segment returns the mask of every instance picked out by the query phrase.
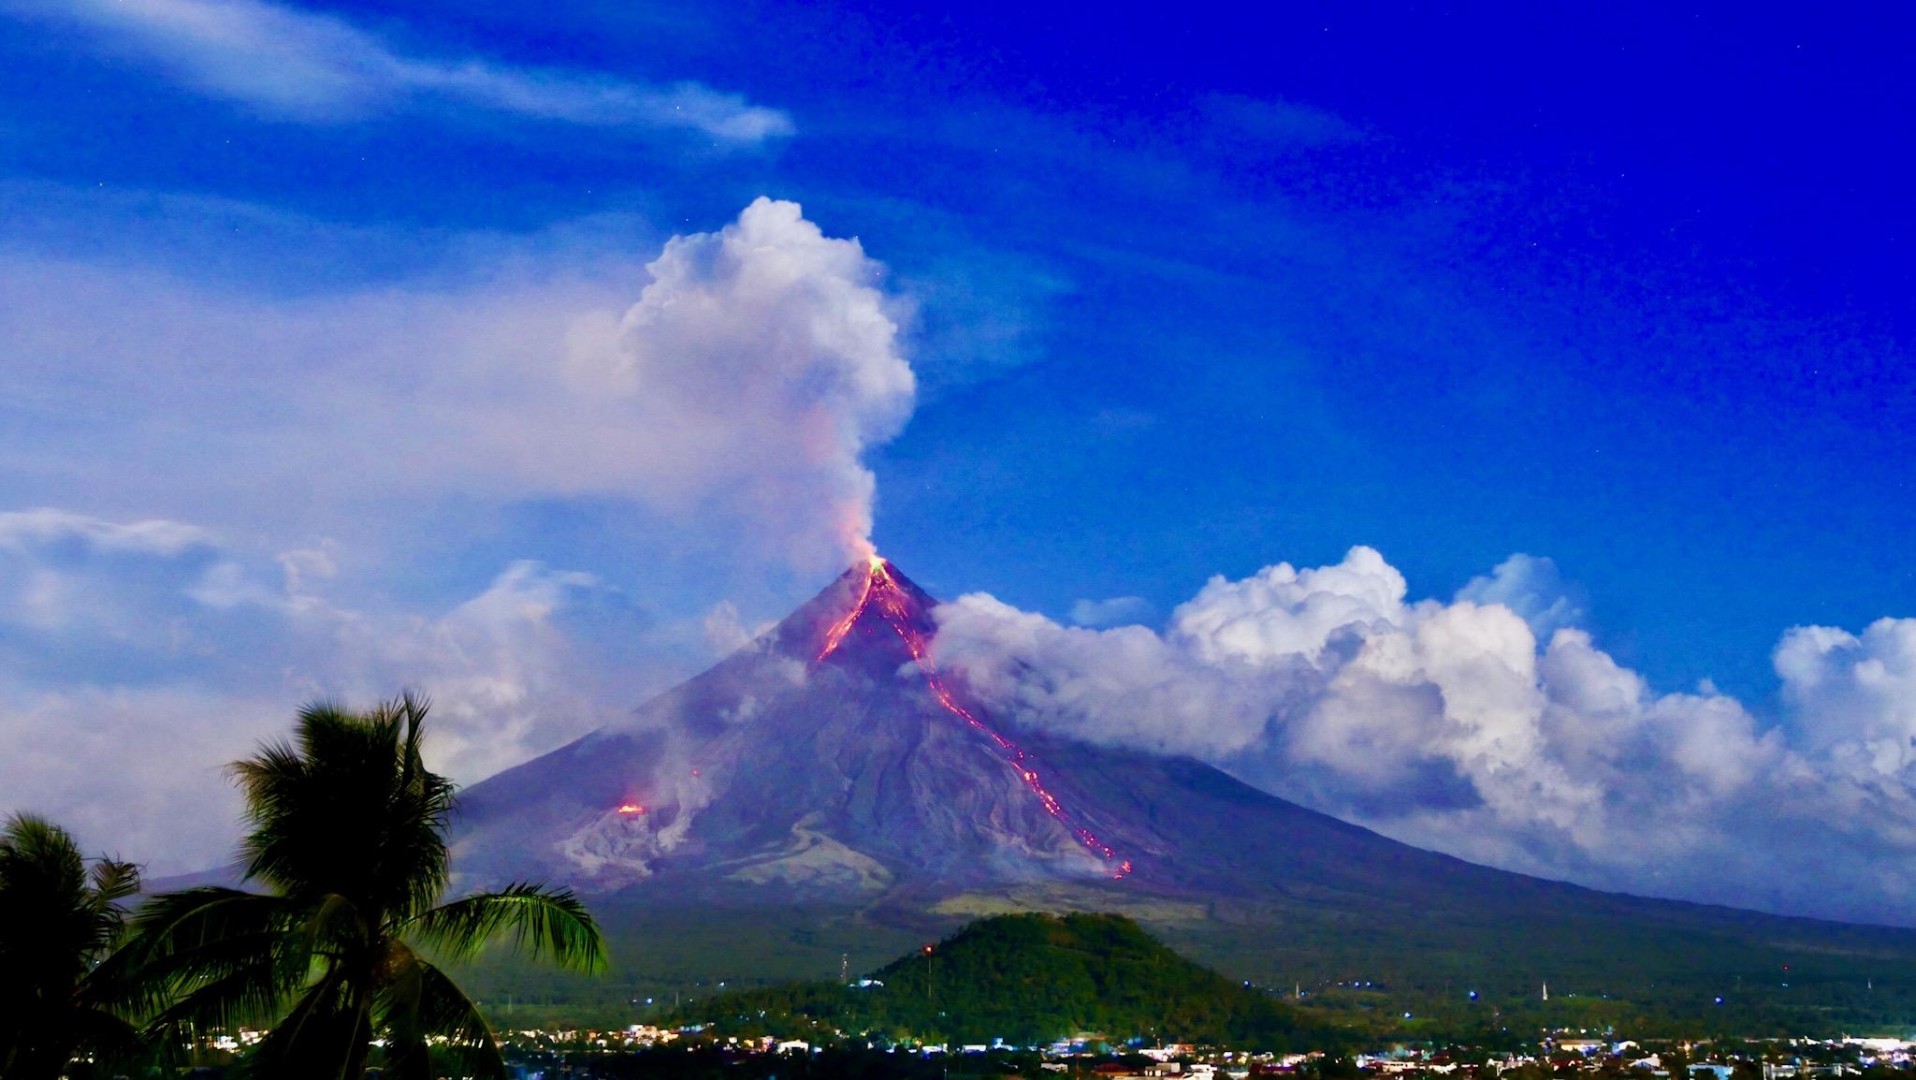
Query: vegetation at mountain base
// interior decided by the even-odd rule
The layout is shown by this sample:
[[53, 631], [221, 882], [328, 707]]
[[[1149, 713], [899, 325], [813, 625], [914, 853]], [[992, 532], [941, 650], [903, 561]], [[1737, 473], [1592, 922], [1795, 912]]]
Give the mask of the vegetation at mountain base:
[[139, 890], [139, 872], [133, 864], [103, 857], [88, 864], [70, 833], [41, 817], [16, 813], [0, 831], [0, 1077], [4, 1080], [49, 1080], [61, 1076], [76, 1054], [100, 1057], [128, 1054], [137, 1047], [135, 1030], [116, 1010], [123, 991], [96, 967], [122, 935], [127, 912], [122, 902]]
[[[1646, 1037], [1904, 1035], [1916, 1008], [1916, 954], [1907, 931], [1720, 912], [1717, 929], [1641, 920], [1555, 920], [1508, 911], [1497, 921], [1460, 918], [1453, 910], [1308, 905], [1240, 912], [1220, 904], [1190, 916], [1127, 905], [1115, 888], [1108, 897], [1065, 897], [1086, 905], [1105, 899], [1175, 951], [1240, 983], [1247, 980], [1287, 998], [1298, 992], [1311, 1013], [1371, 1040], [1460, 1039], [1497, 1047], [1551, 1029], [1628, 1030]], [[505, 954], [487, 955], [464, 972], [464, 983], [501, 1027], [584, 1024], [616, 1028], [636, 1021], [659, 1022], [679, 1003], [707, 999], [719, 992], [838, 977], [841, 971], [870, 972], [924, 942], [953, 933], [968, 920], [901, 907], [885, 910], [800, 906], [659, 905], [616, 894], [593, 901], [615, 963], [609, 976], [589, 981], [559, 970], [534, 968]], [[1728, 915], [1741, 915], [1748, 927], [1729, 925]]]
[[572, 893], [523, 883], [441, 904], [449, 875], [445, 832], [455, 786], [425, 767], [420, 753], [427, 704], [409, 694], [361, 715], [318, 703], [300, 712], [294, 741], [270, 743], [232, 768], [247, 801], [244, 878], [268, 886], [268, 893], [209, 886], [160, 895], [144, 904], [132, 922], [132, 939], [101, 968], [144, 989], [145, 1035], [157, 1046], [182, 1046], [194, 1031], [271, 1027], [246, 1064], [254, 1075], [293, 1079], [359, 1077], [378, 1038], [384, 1075], [407, 1078], [437, 1076], [427, 1049], [428, 1036], [443, 1036], [466, 1075], [503, 1077], [505, 1069], [491, 1031], [479, 1011], [434, 959], [467, 957], [495, 935], [506, 932], [530, 956], [587, 971], [603, 965], [604, 949], [598, 928]]
[[1342, 1037], [1268, 994], [1231, 981], [1169, 950], [1124, 916], [1105, 914], [1017, 914], [986, 918], [877, 970], [865, 986], [822, 982], [796, 983], [726, 994], [681, 1010], [678, 1019], [752, 1031], [807, 1024], [898, 1039], [1031, 1045], [1092, 1031], [1118, 1042], [1138, 1038], [1287, 1050]]

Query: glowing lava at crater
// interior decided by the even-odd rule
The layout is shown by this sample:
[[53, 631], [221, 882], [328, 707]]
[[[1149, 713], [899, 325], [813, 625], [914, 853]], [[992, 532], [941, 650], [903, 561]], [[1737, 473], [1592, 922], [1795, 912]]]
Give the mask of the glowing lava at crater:
[[641, 805], [634, 803], [624, 803], [615, 808], [618, 814], [627, 816], [645, 814], [645, 808]]
[[855, 603], [844, 617], [830, 626], [814, 662], [822, 662], [837, 650], [862, 616], [875, 605], [878, 615], [897, 633], [926, 679], [927, 685], [940, 706], [986, 737], [1048, 814], [1068, 827], [1079, 844], [1111, 866], [1113, 879], [1121, 879], [1132, 873], [1133, 865], [1082, 825], [1076, 824], [1056, 796], [1045, 786], [1024, 749], [974, 715], [958, 699], [928, 659], [928, 638], [912, 620], [912, 599], [896, 582], [885, 559], [872, 555]]

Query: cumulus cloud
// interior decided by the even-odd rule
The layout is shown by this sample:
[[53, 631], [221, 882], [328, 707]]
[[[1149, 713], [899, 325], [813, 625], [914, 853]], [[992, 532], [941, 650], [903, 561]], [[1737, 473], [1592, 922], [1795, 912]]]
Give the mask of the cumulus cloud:
[[1860, 775], [1905, 783], [1916, 780], [1916, 619], [1883, 618], [1869, 625], [1860, 636], [1833, 627], [1795, 627], [1785, 634], [1772, 656], [1793, 710], [1793, 730], [1798, 741], [1839, 759]]
[[342, 122], [388, 110], [436, 101], [496, 113], [582, 125], [690, 129], [727, 143], [746, 145], [793, 133], [788, 115], [688, 81], [660, 88], [575, 71], [518, 67], [475, 58], [448, 59], [406, 54], [345, 20], [255, 0], [80, 0], [63, 3], [20, 0], [7, 6], [18, 16], [79, 27], [91, 33], [98, 48], [149, 62], [199, 93], [244, 102], [272, 115], [305, 122]]
[[[1501, 866], [1615, 888], [1857, 918], [1895, 919], [1916, 887], [1916, 874], [1881, 863], [1887, 849], [1906, 866], [1916, 854], [1916, 803], [1905, 771], [1916, 746], [1916, 620], [1883, 620], [1857, 636], [1822, 627], [1786, 633], [1775, 657], [1790, 708], [1785, 724], [1764, 723], [1734, 699], [1712, 692], [1660, 695], [1569, 623], [1581, 610], [1548, 561], [1515, 556], [1447, 602], [1408, 599], [1405, 578], [1375, 550], [1358, 547], [1335, 565], [1302, 569], [1280, 563], [1243, 580], [1214, 579], [1171, 615], [1164, 629], [1068, 627], [977, 594], [941, 608], [935, 659], [963, 670], [971, 685], [1002, 713], [1090, 740], [1197, 756], [1261, 786], [1418, 844]], [[1820, 868], [1815, 875], [1775, 875], [1779, 861]]]
[[1488, 574], [1475, 577], [1457, 593], [1456, 599], [1475, 603], [1501, 605], [1521, 616], [1540, 640], [1547, 640], [1556, 629], [1578, 625], [1585, 617], [1585, 602], [1580, 591], [1564, 580], [1553, 560], [1518, 553], [1510, 556]]

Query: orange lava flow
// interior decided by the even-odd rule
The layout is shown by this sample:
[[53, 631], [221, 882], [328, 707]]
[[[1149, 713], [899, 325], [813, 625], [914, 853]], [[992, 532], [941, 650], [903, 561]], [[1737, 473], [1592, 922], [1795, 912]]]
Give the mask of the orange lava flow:
[[874, 582], [882, 578], [889, 583], [889, 578], [884, 576], [883, 563], [874, 559], [870, 573], [865, 577], [859, 599], [844, 619], [834, 625], [827, 633], [824, 644], [815, 660], [821, 661], [835, 651], [864, 611], [871, 598]]
[[911, 625], [901, 589], [891, 580], [883, 560], [874, 557], [859, 599], [848, 616], [828, 631], [824, 647], [817, 657], [820, 662], [836, 650], [853, 625], [875, 599], [887, 624], [897, 633], [924, 674], [930, 690], [941, 706], [992, 741], [1048, 814], [1069, 828], [1080, 844], [1112, 866], [1112, 878], [1121, 879], [1132, 873], [1133, 865], [1082, 825], [1074, 823], [1057, 797], [1045, 787], [1025, 750], [979, 719], [959, 702], [927, 658], [926, 638]]

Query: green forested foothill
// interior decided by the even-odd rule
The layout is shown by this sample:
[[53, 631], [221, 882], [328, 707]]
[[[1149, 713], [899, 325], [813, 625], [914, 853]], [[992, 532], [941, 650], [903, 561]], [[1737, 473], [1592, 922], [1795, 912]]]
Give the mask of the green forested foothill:
[[1254, 1047], [1275, 1050], [1323, 1046], [1337, 1037], [1270, 995], [1234, 982], [1169, 950], [1126, 917], [1106, 914], [1017, 914], [978, 920], [941, 942], [880, 968], [865, 987], [805, 981], [724, 995], [681, 1009], [677, 1020], [745, 1031], [795, 1031], [810, 1026], [898, 1039], [1030, 1045], [1090, 1032], [1113, 1042], [1140, 1039]]

